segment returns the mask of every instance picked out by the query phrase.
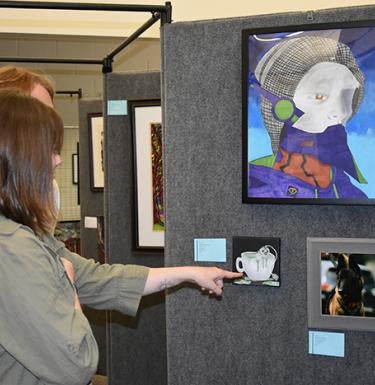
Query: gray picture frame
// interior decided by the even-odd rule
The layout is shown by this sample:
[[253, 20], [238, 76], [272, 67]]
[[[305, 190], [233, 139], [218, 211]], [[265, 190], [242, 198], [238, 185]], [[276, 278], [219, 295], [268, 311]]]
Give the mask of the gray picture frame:
[[375, 317], [368, 317], [341, 315], [323, 314], [322, 307], [321, 276], [321, 253], [369, 254], [375, 255], [375, 239], [355, 238], [319, 238], [307, 237], [307, 286], [308, 328], [315, 328], [339, 330], [375, 331]]

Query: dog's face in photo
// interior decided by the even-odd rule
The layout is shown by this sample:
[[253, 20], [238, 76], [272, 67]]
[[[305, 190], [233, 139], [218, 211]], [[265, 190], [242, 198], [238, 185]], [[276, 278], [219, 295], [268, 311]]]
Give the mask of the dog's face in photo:
[[337, 292], [344, 301], [345, 303], [349, 303], [358, 302], [362, 300], [362, 295], [363, 281], [360, 268], [356, 262], [355, 262], [353, 257], [343, 254], [339, 254], [338, 258], [337, 273]]
[[336, 270], [337, 280], [335, 293], [330, 302], [329, 307], [329, 314], [346, 315], [364, 315], [362, 298], [363, 280], [360, 268], [352, 256], [341, 253], [337, 255], [337, 266]]

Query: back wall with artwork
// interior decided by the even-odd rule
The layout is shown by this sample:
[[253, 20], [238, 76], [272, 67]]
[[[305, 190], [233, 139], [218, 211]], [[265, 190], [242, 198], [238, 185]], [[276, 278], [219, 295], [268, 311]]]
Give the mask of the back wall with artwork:
[[[362, 303], [360, 298], [371, 291], [374, 257], [373, 243], [375, 224], [374, 189], [372, 166], [374, 73], [372, 69], [374, 47], [375, 5], [310, 12], [300, 12], [198, 22], [173, 23], [164, 27], [163, 46], [163, 87], [165, 114], [164, 156], [166, 225], [165, 261], [168, 266], [194, 264], [194, 239], [225, 239], [226, 262], [198, 262], [203, 265], [214, 263], [223, 268], [245, 270], [245, 277], [262, 280], [262, 284], [249, 284], [249, 278], [238, 284], [226, 283], [223, 298], [217, 301], [189, 287], [169, 293], [166, 300], [168, 383], [172, 385], [200, 384], [275, 385], [367, 384], [373, 382], [372, 362], [375, 352], [375, 328], [371, 322], [359, 330], [351, 316], [357, 320], [374, 318], [372, 301]], [[344, 357], [309, 353], [309, 330], [344, 333]], [[345, 307], [354, 311], [348, 316], [333, 315], [335, 322], [319, 327], [322, 315], [321, 288], [332, 291], [335, 286], [343, 287], [331, 308], [340, 311]], [[317, 119], [313, 108], [334, 97], [342, 115], [334, 117], [327, 103], [328, 115]], [[299, 68], [306, 54], [315, 50], [325, 57], [315, 60], [308, 58], [309, 67], [316, 65], [319, 71]], [[248, 61], [243, 63], [242, 30], [251, 30], [245, 36], [247, 49], [251, 50]], [[349, 33], [341, 31], [347, 20], [364, 22]], [[311, 29], [314, 23], [325, 23], [326, 34]], [[326, 39], [339, 40], [344, 39], [330, 51]], [[338, 284], [335, 280], [343, 267], [347, 277]], [[302, 40], [283, 43], [289, 33]], [[307, 318], [310, 311], [319, 312], [317, 319]], [[345, 292], [349, 276], [351, 284], [350, 297]], [[311, 47], [301, 53], [301, 48], [308, 40]], [[337, 80], [331, 84], [332, 66]], [[295, 136], [289, 136], [297, 128], [301, 131]], [[308, 237], [315, 247], [307, 247]], [[340, 51], [342, 59], [332, 54]], [[311, 90], [318, 83], [322, 88]], [[333, 154], [327, 150], [336, 146]]]

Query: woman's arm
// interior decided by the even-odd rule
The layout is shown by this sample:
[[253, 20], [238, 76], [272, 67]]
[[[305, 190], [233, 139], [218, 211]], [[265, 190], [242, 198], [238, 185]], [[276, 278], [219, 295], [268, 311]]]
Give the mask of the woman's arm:
[[146, 295], [166, 289], [177, 285], [183, 282], [191, 282], [197, 285], [203, 290], [218, 296], [222, 295], [223, 289], [223, 279], [233, 279], [241, 277], [243, 273], [232, 272], [215, 267], [184, 266], [182, 267], [150, 268], [143, 295]]
[[135, 316], [137, 312], [149, 271], [148, 267], [137, 265], [109, 264], [101, 264], [91, 259], [86, 259], [76, 254], [70, 252], [65, 248], [59, 253], [61, 257], [66, 259], [72, 263], [75, 277], [74, 282], [77, 289], [80, 303], [96, 309], [115, 310], [131, 316]]

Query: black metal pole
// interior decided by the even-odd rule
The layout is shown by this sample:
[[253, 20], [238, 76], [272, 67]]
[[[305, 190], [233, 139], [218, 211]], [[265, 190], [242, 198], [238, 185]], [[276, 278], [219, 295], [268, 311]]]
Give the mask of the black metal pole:
[[59, 90], [54, 93], [57, 94], [67, 94], [71, 96], [76, 95], [78, 95], [79, 100], [81, 97], [82, 99], [82, 88], [77, 89], [79, 90]]
[[0, 62], [58, 63], [73, 64], [101, 64], [103, 73], [112, 72], [112, 64], [114, 56], [127, 46], [160, 19], [163, 26], [166, 23], [171, 23], [172, 7], [170, 2], [166, 2], [164, 6], [127, 4], [129, 5], [121, 4], [83, 3], [46, 2], [24, 1], [8, 1], [0, 0], [0, 8], [14, 8], [37, 9], [68, 10], [103, 11], [147, 12], [151, 12], [153, 17], [149, 20], [130, 36], [117, 48], [102, 60], [76, 59], [77, 60], [69, 59], [29, 58], [12, 58], [8, 57], [0, 58]]
[[166, 9], [166, 7], [162, 5], [149, 5], [127, 4], [113, 4], [91, 3], [75, 3], [53, 2], [25, 1], [6, 1], [0, 0], [0, 8], [15, 8], [36, 9], [67, 10], [76, 10], [99, 11], [119, 11], [142, 12], [164, 12]]
[[51, 63], [56, 64], [60, 63], [71, 64], [91, 64], [100, 65], [102, 64], [102, 60], [80, 59], [70, 59], [38, 58], [34, 58], [14, 57], [0, 57], [0, 62], [13, 62], [36, 63]]
[[145, 31], [149, 28], [160, 19], [160, 14], [156, 13], [155, 12], [151, 18], [131, 35], [118, 47], [109, 54], [103, 59], [103, 73], [107, 73], [112, 71], [112, 63], [114, 56], [136, 39]]
[[161, 25], [163, 25], [167, 23], [171, 23], [172, 21], [172, 7], [171, 2], [166, 2], [165, 5], [165, 10], [161, 15]]

